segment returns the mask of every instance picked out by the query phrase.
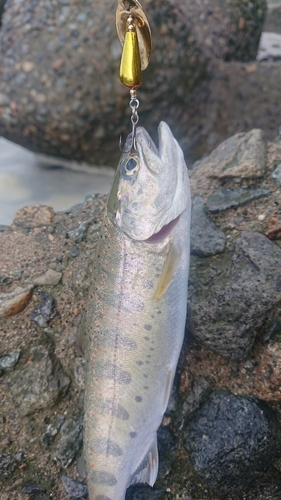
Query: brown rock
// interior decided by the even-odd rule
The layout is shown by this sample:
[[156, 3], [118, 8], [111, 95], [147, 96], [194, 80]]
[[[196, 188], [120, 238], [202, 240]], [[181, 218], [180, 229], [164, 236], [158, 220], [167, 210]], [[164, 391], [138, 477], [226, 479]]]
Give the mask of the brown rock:
[[0, 293], [0, 317], [10, 317], [15, 315], [19, 313], [26, 307], [30, 300], [32, 295], [33, 286], [29, 286], [25, 288], [19, 287], [15, 288], [14, 292], [4, 293]]

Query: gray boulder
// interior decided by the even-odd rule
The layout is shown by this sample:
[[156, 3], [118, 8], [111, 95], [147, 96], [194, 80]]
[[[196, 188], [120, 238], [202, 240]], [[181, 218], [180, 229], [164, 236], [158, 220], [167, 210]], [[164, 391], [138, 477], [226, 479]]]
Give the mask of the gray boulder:
[[194, 418], [188, 425], [185, 432], [185, 444], [194, 468], [212, 490], [223, 496], [236, 493], [268, 469], [272, 462], [280, 454], [281, 444], [281, 435], [276, 416], [267, 404], [257, 399], [239, 396], [221, 391], [212, 394], [209, 400], [199, 409]]
[[[119, 81], [118, 72], [121, 50], [115, 27], [115, 6], [108, 0], [102, 2], [86, 0], [79, 7], [75, 0], [61, 0], [55, 9], [50, 0], [9, 0], [4, 13], [0, 33], [1, 72], [0, 93], [0, 134], [36, 152], [101, 164], [113, 164], [118, 156], [117, 140], [121, 132], [129, 127], [128, 92]], [[203, 96], [197, 92], [208, 79], [208, 60], [215, 57], [227, 60], [250, 60], [255, 58], [266, 9], [266, 0], [255, 0], [249, 3], [236, 0], [185, 1], [177, 5], [171, 0], [143, 0], [143, 6], [150, 20], [153, 37], [153, 49], [151, 63], [145, 73], [141, 96], [142, 123], [150, 124], [151, 130], [165, 116], [170, 116], [177, 126], [193, 106], [192, 92], [196, 89], [197, 103], [201, 102]]]
[[193, 335], [215, 352], [227, 358], [234, 360], [239, 360], [244, 358], [251, 348], [258, 332], [264, 323], [268, 314], [281, 300], [280, 278], [281, 260], [281, 250], [264, 236], [256, 232], [244, 231], [235, 243], [234, 249], [226, 251], [219, 258], [196, 259], [196, 269], [191, 277], [192, 287], [190, 303], [191, 315], [191, 327]]

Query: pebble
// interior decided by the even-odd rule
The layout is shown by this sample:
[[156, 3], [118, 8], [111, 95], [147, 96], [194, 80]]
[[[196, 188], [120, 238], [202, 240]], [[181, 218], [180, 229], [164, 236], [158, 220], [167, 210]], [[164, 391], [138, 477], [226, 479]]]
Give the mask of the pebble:
[[79, 243], [85, 240], [87, 235], [87, 231], [89, 226], [91, 222], [90, 220], [82, 222], [78, 225], [78, 226], [68, 231], [67, 236], [76, 243]]
[[281, 435], [276, 416], [267, 404], [257, 399], [245, 397], [222, 391], [218, 391], [213, 393], [197, 412], [192, 420], [186, 427], [184, 435], [185, 443], [190, 459], [195, 470], [202, 478], [208, 487], [223, 497], [230, 494], [235, 494], [268, 468], [274, 459], [280, 456], [281, 446]]
[[7, 318], [15, 315], [21, 312], [29, 303], [32, 296], [33, 285], [29, 285], [25, 288], [19, 287], [15, 288], [15, 290], [11, 292], [5, 293], [0, 293], [0, 318], [5, 317]]
[[226, 237], [224, 233], [218, 229], [211, 219], [209, 218], [204, 209], [204, 199], [200, 196], [196, 196], [193, 201], [191, 220], [191, 235], [190, 239], [191, 249], [191, 254], [203, 257], [211, 256], [223, 252], [226, 242]]
[[46, 296], [36, 307], [33, 311], [30, 316], [30, 319], [34, 322], [40, 327], [46, 327], [47, 325], [54, 317], [57, 314], [56, 303], [55, 299], [51, 297]]
[[4, 372], [12, 369], [17, 363], [19, 359], [20, 355], [20, 351], [16, 352], [11, 352], [7, 354], [7, 355], [0, 358], [0, 369]]
[[71, 248], [70, 252], [70, 256], [74, 258], [75, 258], [79, 256], [79, 248], [75, 245]]
[[60, 415], [58, 415], [54, 424], [50, 424], [48, 425], [46, 430], [41, 437], [41, 442], [46, 446], [50, 446], [54, 440], [55, 437], [58, 433], [62, 425], [64, 420], [64, 416]]
[[13, 224], [24, 228], [29, 229], [36, 227], [47, 226], [51, 225], [52, 220], [54, 215], [54, 211], [52, 207], [41, 205], [31, 205], [22, 208], [15, 212], [13, 220]]
[[70, 419], [65, 422], [60, 429], [61, 437], [57, 444], [55, 457], [53, 458], [57, 461], [59, 461], [64, 468], [68, 467], [73, 461], [82, 447], [82, 443], [83, 437], [82, 438], [83, 424], [83, 416], [79, 416]]
[[22, 490], [21, 488], [22, 493], [31, 495], [31, 494], [35, 495], [34, 494], [44, 493], [46, 492], [46, 488], [43, 487], [36, 483], [29, 482], [22, 484]]
[[274, 181], [280, 186], [281, 186], [281, 165], [280, 163], [272, 173], [271, 176]]
[[54, 271], [53, 269], [48, 269], [44, 274], [34, 279], [33, 284], [38, 286], [42, 286], [47, 285], [54, 286], [58, 284], [61, 280], [62, 276], [61, 272]]
[[17, 454], [2, 453], [4, 454], [0, 454], [0, 477], [2, 478], [6, 478], [10, 476], [15, 470], [21, 462], [22, 462], [23, 458], [21, 453]]
[[226, 189], [222, 188], [217, 190], [212, 194], [208, 198], [206, 204], [206, 208], [210, 213], [215, 213], [231, 208], [237, 208], [243, 206], [252, 201], [264, 197], [268, 196], [272, 193], [266, 189], [254, 189], [242, 188], [232, 189], [230, 188]]
[[65, 475], [63, 475], [61, 479], [65, 490], [66, 495], [68, 500], [77, 500], [85, 498], [88, 498], [88, 490], [86, 485]]

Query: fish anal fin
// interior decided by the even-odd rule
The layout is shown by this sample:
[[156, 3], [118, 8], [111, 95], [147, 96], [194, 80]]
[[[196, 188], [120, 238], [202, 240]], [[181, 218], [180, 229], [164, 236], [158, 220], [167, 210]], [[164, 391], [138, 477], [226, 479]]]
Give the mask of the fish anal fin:
[[168, 287], [179, 264], [181, 256], [179, 251], [175, 244], [173, 243], [170, 248], [163, 266], [153, 297], [154, 301], [158, 300]]
[[152, 487], [156, 480], [158, 472], [158, 465], [159, 461], [158, 457], [157, 440], [157, 435], [155, 432], [151, 446], [148, 452], [137, 468], [132, 477], [130, 484], [131, 485], [139, 483], [148, 483]]

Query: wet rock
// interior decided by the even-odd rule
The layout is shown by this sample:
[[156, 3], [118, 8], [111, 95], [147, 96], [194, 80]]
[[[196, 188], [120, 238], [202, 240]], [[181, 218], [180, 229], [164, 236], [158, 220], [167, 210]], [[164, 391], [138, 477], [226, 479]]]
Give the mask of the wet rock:
[[71, 248], [70, 252], [70, 256], [73, 258], [75, 258], [79, 256], [79, 248], [75, 245]]
[[202, 477], [209, 488], [221, 495], [236, 493], [265, 471], [280, 453], [281, 445], [281, 436], [276, 417], [272, 410], [263, 402], [257, 399], [244, 397], [221, 391], [212, 394], [210, 398], [195, 415], [193, 419], [187, 426], [185, 432], [185, 445], [188, 451], [193, 466], [198, 474]]
[[2, 372], [8, 371], [14, 368], [18, 361], [20, 356], [20, 352], [19, 351], [17, 352], [11, 352], [6, 355], [1, 357], [0, 360], [0, 370], [4, 371]]
[[244, 188], [230, 189], [224, 189], [222, 188], [217, 190], [212, 194], [208, 198], [206, 204], [206, 208], [210, 213], [215, 213], [231, 208], [235, 208], [243, 206], [252, 201], [264, 197], [268, 196], [272, 193], [266, 189], [250, 189]]
[[55, 271], [52, 269], [48, 269], [44, 274], [34, 279], [34, 282], [33, 280], [34, 285], [39, 286], [49, 285], [53, 286], [57, 285], [60, 281], [62, 277], [62, 273], [60, 272]]
[[281, 165], [280, 163], [272, 173], [271, 176], [274, 181], [280, 186], [281, 186]]
[[22, 493], [32, 495], [43, 493], [47, 492], [46, 491], [46, 488], [43, 487], [36, 483], [29, 482], [23, 484], [21, 489]]
[[134, 486], [130, 486], [127, 491], [126, 494], [126, 500], [144, 500], [142, 499], [151, 500], [161, 500], [165, 498], [165, 491], [161, 489], [155, 488], [152, 489], [150, 486], [146, 485], [142, 486], [138, 485]]
[[14, 454], [4, 453], [0, 455], [0, 478], [3, 479], [9, 477], [15, 470], [22, 461], [23, 458], [21, 453], [18, 454]]
[[252, 178], [257, 178], [262, 177], [265, 173], [266, 162], [267, 152], [266, 154], [267, 145], [263, 131], [259, 129], [254, 129], [247, 133], [240, 133], [236, 134], [220, 144], [209, 156], [195, 163], [194, 168], [197, 174], [204, 177], [229, 178], [229, 177]]
[[191, 248], [191, 254], [203, 257], [211, 256], [224, 251], [226, 241], [226, 237], [224, 233], [220, 231], [207, 215], [204, 210], [204, 202], [202, 197], [196, 196], [193, 201], [191, 223], [191, 236], [190, 240]]
[[91, 222], [90, 220], [82, 222], [78, 225], [78, 226], [68, 231], [67, 236], [76, 243], [80, 243], [80, 242], [85, 240], [87, 235], [87, 231], [89, 226]]
[[[123, 128], [127, 127], [129, 110], [127, 106], [128, 92], [118, 79], [121, 49], [115, 28], [115, 12], [110, 1], [85, 0], [82, 13], [76, 3], [60, 0], [60, 8], [52, 11], [48, 3], [42, 0], [34, 7], [24, 0], [19, 10], [17, 0], [10, 0], [7, 5], [0, 34], [0, 42], [3, 61], [0, 88], [2, 96], [0, 134], [36, 151], [42, 153], [95, 163], [112, 165], [118, 154], [116, 143]], [[174, 124], [178, 125], [191, 101], [190, 94], [208, 80], [208, 65], [210, 58], [218, 57], [227, 60], [250, 60], [255, 58], [266, 9], [266, 0], [254, 0], [248, 3], [237, 0], [212, 0], [211, 7], [202, 0], [195, 2], [185, 1], [176, 5], [170, 0], [144, 1], [143, 6], [149, 18], [153, 35], [152, 59], [148, 71], [144, 75], [142, 107], [144, 122], [152, 124], [158, 123], [165, 116], [174, 114]], [[16, 38], [10, 35], [16, 31]], [[10, 105], [16, 101], [17, 107]], [[54, 38], [54, 32], [60, 31]], [[84, 17], [77, 19], [81, 13]], [[170, 112], [174, 105], [174, 113]]]
[[58, 433], [62, 425], [64, 420], [64, 416], [58, 415], [54, 424], [50, 424], [48, 425], [46, 430], [41, 437], [41, 442], [46, 446], [50, 446], [54, 440], [54, 439]]
[[52, 207], [41, 205], [29, 205], [31, 206], [24, 207], [15, 212], [13, 221], [13, 225], [25, 228], [26, 229], [31, 229], [35, 227], [49, 226], [51, 223], [54, 215], [54, 211]]
[[5, 317], [7, 318], [15, 315], [21, 312], [28, 304], [32, 296], [33, 285], [29, 285], [25, 288], [19, 287], [15, 288], [15, 290], [11, 292], [5, 293], [0, 293], [0, 318]]
[[191, 329], [194, 336], [205, 344], [213, 351], [227, 358], [234, 359], [241, 359], [246, 356], [252, 346], [256, 336], [272, 308], [280, 303], [281, 295], [280, 279], [281, 259], [281, 250], [264, 236], [256, 232], [245, 231], [236, 241], [233, 251], [226, 251], [219, 257], [193, 260], [190, 275], [190, 287]]
[[59, 461], [64, 468], [68, 467], [73, 461], [82, 447], [82, 442], [83, 438], [82, 434], [83, 430], [83, 417], [79, 416], [68, 420], [63, 424], [60, 431], [61, 437], [57, 445], [56, 451], [55, 460]]
[[88, 498], [88, 490], [86, 485], [67, 476], [63, 475], [61, 479], [62, 479], [63, 484], [67, 498], [69, 500], [77, 500], [85, 498]]
[[40, 327], [46, 327], [47, 325], [51, 320], [57, 314], [56, 303], [55, 299], [51, 297], [46, 296], [36, 307], [30, 316], [30, 319], [34, 322]]
[[47, 348], [43, 345], [39, 345], [31, 349], [30, 358], [29, 362], [26, 366], [22, 366], [12, 372], [6, 382], [7, 389], [11, 394], [13, 401], [21, 416], [29, 415], [39, 410], [53, 405], [65, 395], [70, 383], [69, 377], [63, 372], [59, 363], [53, 356], [51, 360]]
[[211, 392], [210, 383], [203, 376], [199, 376], [197, 380], [194, 381], [192, 385], [190, 390], [185, 398], [180, 412], [181, 416], [181, 422], [189, 415], [199, 408], [200, 404], [204, 401]]

